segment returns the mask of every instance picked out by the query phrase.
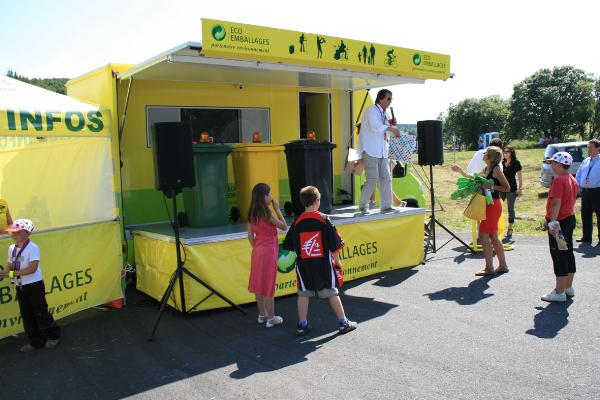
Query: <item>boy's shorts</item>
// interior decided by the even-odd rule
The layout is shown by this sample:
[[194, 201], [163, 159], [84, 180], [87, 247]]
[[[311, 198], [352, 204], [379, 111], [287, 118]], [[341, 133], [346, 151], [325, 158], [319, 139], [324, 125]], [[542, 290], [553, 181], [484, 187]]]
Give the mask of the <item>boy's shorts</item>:
[[323, 299], [328, 298], [334, 296], [338, 296], [339, 292], [337, 288], [326, 288], [316, 291], [310, 290], [298, 290], [297, 294], [301, 297], [305, 297], [309, 298], [318, 295], [318, 297]]

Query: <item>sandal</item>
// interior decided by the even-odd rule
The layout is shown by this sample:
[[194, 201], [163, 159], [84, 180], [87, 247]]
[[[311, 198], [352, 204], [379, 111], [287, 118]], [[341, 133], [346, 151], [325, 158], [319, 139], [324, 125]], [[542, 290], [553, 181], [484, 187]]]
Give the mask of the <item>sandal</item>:
[[485, 268], [475, 273], [475, 276], [485, 276], [494, 275], [495, 273], [496, 272], [492, 269], [487, 269]]
[[514, 229], [510, 228], [508, 229], [507, 230], [507, 231], [505, 235], [505, 238], [509, 239], [512, 238], [513, 230]]
[[502, 266], [500, 266], [493, 271], [498, 274], [508, 273], [509, 271], [508, 266], [506, 265]]

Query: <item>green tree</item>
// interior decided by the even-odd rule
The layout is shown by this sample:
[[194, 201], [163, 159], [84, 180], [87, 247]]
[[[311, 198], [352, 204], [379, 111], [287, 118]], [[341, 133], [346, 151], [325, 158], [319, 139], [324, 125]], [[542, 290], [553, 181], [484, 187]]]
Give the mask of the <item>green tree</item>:
[[448, 137], [453, 137], [459, 146], [469, 149], [477, 149], [478, 134], [495, 131], [503, 132], [506, 126], [509, 116], [509, 111], [508, 102], [499, 96], [495, 95], [479, 99], [469, 98], [449, 107], [444, 120], [444, 130], [445, 142], [448, 143]]
[[65, 85], [69, 78], [28, 78], [24, 76], [19, 75], [14, 71], [9, 70], [5, 75], [11, 78], [17, 79], [30, 84], [52, 91], [62, 94], [66, 94], [66, 90]]
[[590, 132], [588, 139], [596, 138], [600, 138], [600, 77], [595, 81], [594, 92], [595, 103], [594, 108], [594, 113], [591, 125]]
[[548, 137], [558, 137], [561, 142], [568, 134], [577, 133], [583, 136], [587, 126], [592, 120], [594, 101], [593, 95], [594, 81], [592, 76], [579, 69], [569, 66], [562, 66], [551, 69], [541, 69], [523, 81], [515, 85], [513, 95], [510, 102], [510, 136], [514, 138], [523, 138], [536, 139], [541, 135]]

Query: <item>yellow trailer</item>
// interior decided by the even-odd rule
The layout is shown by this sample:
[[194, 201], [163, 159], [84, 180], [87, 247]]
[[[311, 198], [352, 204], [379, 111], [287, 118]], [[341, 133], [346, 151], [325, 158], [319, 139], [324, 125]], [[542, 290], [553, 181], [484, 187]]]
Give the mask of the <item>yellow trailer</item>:
[[[338, 145], [333, 151], [333, 202], [339, 205], [348, 200], [347, 194], [358, 194], [356, 177], [344, 172], [348, 148], [355, 143], [354, 124], [367, 90], [401, 84], [422, 84], [427, 79], [447, 80], [450, 76], [450, 57], [446, 55], [312, 33], [283, 30], [216, 20], [202, 19], [202, 42], [188, 42], [136, 65], [110, 64], [68, 82], [67, 89], [70, 96], [102, 105], [114, 111], [115, 154], [120, 154], [121, 215], [126, 229], [133, 234], [139, 288], [159, 299], [175, 266], [174, 251], [167, 250], [173, 238], [167, 223], [170, 211], [161, 192], [155, 189], [151, 126], [158, 122], [189, 121], [196, 133], [209, 132], [214, 141], [229, 143], [251, 142], [253, 132], [260, 131], [264, 143], [279, 145], [307, 136], [307, 131], [315, 131], [318, 140], [330, 141]], [[353, 239], [347, 259], [348, 278], [363, 276], [384, 269], [405, 267], [422, 261], [423, 209], [414, 209], [401, 213], [355, 218], [348, 209], [340, 211], [340, 221]], [[183, 229], [184, 244], [189, 247], [187, 266], [238, 303], [252, 301], [245, 288], [249, 268], [250, 250], [243, 240], [244, 225], [232, 223], [219, 230]], [[281, 205], [291, 200], [285, 155], [278, 155], [279, 198]], [[405, 250], [399, 250], [388, 236], [394, 229], [394, 219], [399, 232], [413, 232], [403, 240]], [[277, 295], [291, 293], [295, 285], [289, 276], [279, 276]], [[229, 159], [229, 203], [235, 205], [235, 183]], [[190, 289], [186, 293], [187, 304], [194, 304], [203, 297], [201, 290]], [[380, 246], [363, 243], [361, 232], [370, 223], [369, 233]], [[219, 299], [210, 299], [195, 309], [225, 306]], [[232, 255], [224, 266], [219, 256], [224, 251]], [[211, 251], [197, 250], [192, 246], [212, 246]], [[374, 229], [380, 223], [386, 223], [386, 229]], [[237, 244], [229, 248], [226, 242], [234, 240]], [[247, 204], [236, 204], [246, 209]]]

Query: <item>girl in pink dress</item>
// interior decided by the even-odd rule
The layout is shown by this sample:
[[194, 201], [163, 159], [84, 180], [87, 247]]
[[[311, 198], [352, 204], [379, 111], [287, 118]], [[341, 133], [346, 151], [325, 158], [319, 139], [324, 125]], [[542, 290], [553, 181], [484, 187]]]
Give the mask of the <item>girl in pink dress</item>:
[[[279, 208], [278, 201], [272, 198], [270, 187], [264, 183], [258, 183], [253, 187], [251, 203], [248, 214], [248, 238], [252, 247], [251, 266], [248, 291], [255, 294], [258, 308], [258, 324], [265, 323], [267, 329], [283, 323], [283, 318], [274, 314], [274, 298], [278, 257], [278, 247], [277, 228], [287, 230], [286, 222]], [[273, 206], [274, 212], [268, 207]]]

